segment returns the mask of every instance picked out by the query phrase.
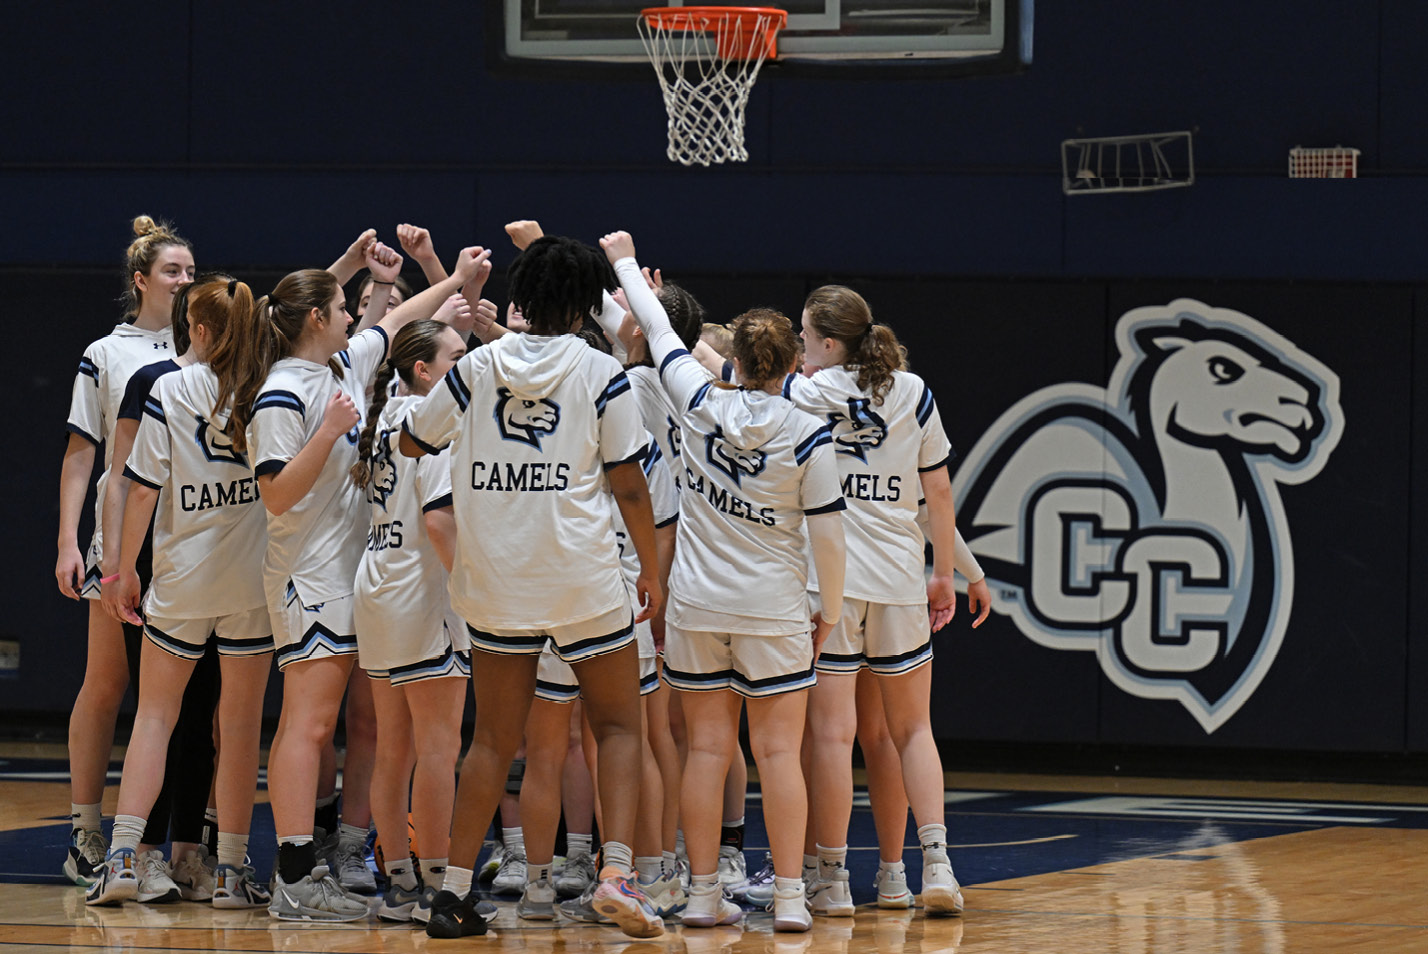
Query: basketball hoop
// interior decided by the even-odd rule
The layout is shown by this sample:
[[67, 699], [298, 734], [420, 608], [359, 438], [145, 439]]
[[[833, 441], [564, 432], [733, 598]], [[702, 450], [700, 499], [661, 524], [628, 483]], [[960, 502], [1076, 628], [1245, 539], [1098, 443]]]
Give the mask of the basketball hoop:
[[640, 35], [659, 80], [668, 115], [668, 158], [686, 165], [748, 160], [744, 139], [745, 107], [763, 61], [777, 55], [776, 35], [787, 23], [787, 12], [775, 8], [692, 6], [643, 9], [638, 22]]

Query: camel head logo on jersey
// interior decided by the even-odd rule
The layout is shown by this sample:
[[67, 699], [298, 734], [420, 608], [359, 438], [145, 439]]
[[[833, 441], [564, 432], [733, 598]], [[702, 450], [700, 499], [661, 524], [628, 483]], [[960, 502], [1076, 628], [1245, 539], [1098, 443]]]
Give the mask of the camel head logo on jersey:
[[499, 398], [494, 415], [503, 438], [525, 443], [541, 450], [541, 439], [557, 430], [560, 418], [560, 405], [545, 399], [525, 399], [513, 394], [508, 388], [500, 387], [498, 391]]
[[1338, 375], [1275, 331], [1243, 314], [1183, 298], [1167, 306], [1135, 309], [1122, 317], [1115, 330], [1120, 356], [1106, 388], [1070, 383], [1045, 388], [1016, 403], [982, 436], [953, 481], [960, 527], [987, 572], [996, 611], [1010, 617], [1028, 639], [1055, 649], [1096, 651], [1104, 674], [1122, 690], [1142, 698], [1176, 700], [1210, 733], [1220, 727], [1250, 698], [1273, 663], [1287, 631], [1293, 601], [1294, 569], [1290, 530], [1280, 498], [1280, 485], [1305, 483], [1321, 472], [1343, 433]]
[[871, 400], [866, 398], [849, 398], [847, 413], [832, 413], [827, 415], [831, 428], [831, 435], [837, 452], [853, 456], [866, 464], [868, 451], [882, 445], [887, 438], [887, 428], [885, 420], [873, 410]]
[[398, 432], [396, 428], [382, 430], [373, 442], [370, 454], [370, 463], [371, 475], [368, 486], [368, 500], [386, 510], [388, 499], [395, 490], [397, 482], [397, 471], [394, 458], [393, 445]]
[[736, 485], [741, 485], [742, 476], [756, 476], [762, 472], [766, 465], [766, 454], [760, 450], [743, 450], [726, 441], [722, 428], [716, 427], [714, 433], [706, 435], [706, 459], [710, 465], [729, 476]]
[[196, 417], [197, 423], [195, 438], [206, 459], [211, 462], [227, 462], [247, 467], [248, 463], [245, 455], [235, 450], [231, 439], [222, 429], [211, 424], [202, 417]]

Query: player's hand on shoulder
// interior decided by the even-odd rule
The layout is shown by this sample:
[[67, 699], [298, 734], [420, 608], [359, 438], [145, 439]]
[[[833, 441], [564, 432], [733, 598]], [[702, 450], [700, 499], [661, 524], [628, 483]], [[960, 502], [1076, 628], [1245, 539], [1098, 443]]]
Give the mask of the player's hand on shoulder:
[[635, 247], [630, 233], [623, 231], [616, 231], [607, 234], [600, 239], [600, 245], [607, 255], [608, 260], [613, 264], [624, 258], [633, 258], [635, 254]]
[[505, 230], [515, 246], [520, 250], [524, 250], [532, 243], [545, 235], [539, 223], [534, 220], [516, 220], [505, 225]]

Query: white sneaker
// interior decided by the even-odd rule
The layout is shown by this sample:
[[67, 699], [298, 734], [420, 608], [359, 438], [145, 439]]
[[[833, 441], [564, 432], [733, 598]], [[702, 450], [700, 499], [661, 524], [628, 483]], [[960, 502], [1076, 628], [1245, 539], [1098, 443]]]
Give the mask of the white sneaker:
[[173, 866], [172, 877], [183, 899], [190, 901], [207, 901], [213, 898], [215, 883], [215, 872], [209, 865], [209, 859], [206, 848], [200, 845], [197, 849], [187, 852]]
[[239, 909], [263, 907], [271, 904], [271, 896], [267, 888], [257, 882], [254, 870], [249, 866], [237, 867], [220, 864], [214, 874], [214, 887], [211, 905], [217, 909]]
[[849, 873], [845, 867], [832, 872], [832, 877], [828, 880], [817, 880], [810, 885], [807, 895], [813, 913], [831, 917], [853, 917], [855, 908], [852, 901], [849, 883]]
[[721, 845], [719, 850], [718, 867], [718, 878], [720, 885], [726, 888], [731, 888], [747, 881], [746, 861], [742, 851], [732, 846]]
[[134, 899], [138, 890], [137, 860], [133, 849], [121, 848], [111, 852], [109, 857], [94, 871], [95, 879], [86, 893], [85, 904], [90, 906], [117, 904]]
[[681, 921], [687, 927], [711, 927], [738, 923], [743, 917], [742, 909], [725, 899], [721, 885], [696, 884], [691, 887]]
[[921, 901], [929, 915], [951, 916], [960, 915], [964, 908], [964, 902], [959, 885], [949, 864], [941, 861], [932, 861], [924, 865]]
[[486, 860], [477, 873], [477, 881], [481, 883], [490, 883], [495, 876], [503, 860], [504, 850], [503, 844], [499, 841], [488, 841], [483, 843], [483, 848], [490, 847], [490, 853]]
[[181, 896], [178, 886], [172, 878], [170, 866], [165, 860], [161, 851], [154, 849], [138, 855], [136, 866], [139, 882], [136, 900], [142, 903], [167, 903], [179, 900]]
[[100, 830], [72, 829], [66, 859], [62, 867], [65, 877], [76, 884], [87, 887], [94, 884], [100, 876], [100, 869], [105, 865], [108, 843]]
[[527, 882], [516, 907], [517, 916], [522, 919], [547, 921], [555, 920], [556, 914], [555, 910], [556, 890], [546, 878], [535, 882]]
[[893, 867], [880, 867], [875, 880], [875, 886], [877, 893], [877, 907], [884, 909], [907, 909], [913, 906], [913, 893], [908, 889], [904, 865], [900, 863]]
[[807, 932], [812, 926], [812, 920], [804, 890], [797, 888], [785, 890], [775, 888], [772, 905], [774, 916], [774, 931], [779, 932]]
[[274, 872], [275, 883], [269, 910], [270, 916], [279, 920], [344, 922], [365, 919], [368, 914], [367, 905], [349, 898], [326, 866], [320, 865], [293, 885], [284, 882], [280, 873]]
[[335, 866], [335, 877], [344, 891], [364, 895], [376, 894], [377, 889], [374, 875], [365, 860], [365, 846], [361, 844], [343, 844], [339, 842], [332, 856], [332, 861]]
[[596, 870], [593, 858], [588, 853], [568, 857], [561, 873], [555, 880], [554, 885], [557, 894], [562, 898], [578, 898], [596, 878]]
[[675, 918], [687, 908], [688, 896], [677, 874], [671, 872], [661, 876], [648, 885], [641, 885], [657, 915], [663, 919]]
[[634, 876], [619, 877], [615, 876], [599, 881], [592, 897], [592, 905], [596, 911], [615, 922], [627, 936], [639, 938], [652, 938], [664, 934], [664, 926]]
[[492, 891], [497, 894], [512, 895], [523, 893], [527, 880], [527, 857], [523, 847], [506, 850], [503, 854], [501, 863], [492, 880]]

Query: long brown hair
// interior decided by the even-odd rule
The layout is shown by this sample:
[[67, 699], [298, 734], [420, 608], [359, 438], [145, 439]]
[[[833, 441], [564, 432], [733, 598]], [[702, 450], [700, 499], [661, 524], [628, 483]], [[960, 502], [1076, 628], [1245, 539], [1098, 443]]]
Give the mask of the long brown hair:
[[[290, 355], [305, 328], [308, 315], [314, 307], [325, 317], [330, 303], [340, 291], [337, 278], [325, 270], [306, 269], [287, 274], [270, 294], [259, 299], [246, 314], [230, 313], [227, 335], [216, 343], [208, 363], [220, 381], [217, 405], [221, 407], [231, 396], [233, 407], [226, 433], [239, 453], [246, 451], [246, 430], [258, 392], [275, 362]], [[341, 378], [341, 369], [335, 359], [329, 359], [328, 366], [335, 377]]]
[[389, 398], [391, 379], [395, 373], [410, 389], [413, 385], [414, 364], [419, 361], [430, 362], [437, 356], [441, 335], [450, 325], [431, 319], [422, 319], [406, 324], [393, 338], [387, 360], [379, 367], [374, 383], [373, 393], [359, 441], [357, 459], [350, 471], [351, 477], [359, 487], [365, 487], [371, 476], [370, 453], [380, 417]]
[[906, 367], [907, 351], [887, 325], [875, 322], [867, 302], [855, 291], [842, 285], [826, 285], [814, 290], [805, 301], [805, 313], [808, 322], [820, 336], [841, 341], [847, 349], [846, 365], [857, 370], [857, 387], [871, 396], [874, 404], [881, 404], [894, 380], [894, 373]]

